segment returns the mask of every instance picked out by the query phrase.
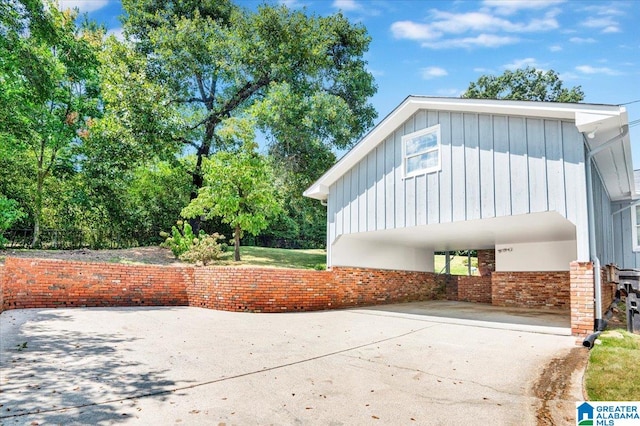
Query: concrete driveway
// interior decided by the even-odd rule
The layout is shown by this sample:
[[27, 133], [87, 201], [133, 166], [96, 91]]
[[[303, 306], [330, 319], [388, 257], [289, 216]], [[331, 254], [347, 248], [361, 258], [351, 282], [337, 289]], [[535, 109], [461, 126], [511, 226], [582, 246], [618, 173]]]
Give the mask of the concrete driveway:
[[54, 424], [269, 425], [331, 425], [388, 424], [399, 425], [536, 424], [536, 411], [542, 402], [531, 389], [546, 365], [554, 358], [562, 357], [575, 347], [575, 338], [546, 330], [512, 330], [493, 327], [494, 323], [471, 319], [466, 322], [412, 312], [417, 306], [394, 305], [381, 308], [282, 314], [233, 313], [194, 308], [113, 308], [37, 309], [9, 311], [0, 314], [0, 424]]

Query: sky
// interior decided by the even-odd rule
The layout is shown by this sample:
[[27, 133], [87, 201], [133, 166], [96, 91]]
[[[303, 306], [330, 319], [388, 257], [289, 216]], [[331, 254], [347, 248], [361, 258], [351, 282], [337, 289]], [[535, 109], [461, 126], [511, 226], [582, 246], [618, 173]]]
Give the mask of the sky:
[[[543, 70], [553, 70], [558, 73], [565, 87], [581, 86], [587, 103], [623, 105], [628, 109], [634, 168], [640, 169], [640, 56], [640, 1], [533, 0], [434, 1], [422, 0], [271, 0], [269, 4], [283, 3], [291, 9], [304, 10], [309, 14], [325, 16], [341, 11], [350, 21], [365, 26], [372, 39], [365, 59], [379, 89], [371, 100], [378, 113], [378, 122], [410, 95], [459, 97], [473, 81], [486, 74], [500, 75], [506, 71], [530, 66]], [[76, 7], [89, 18], [105, 25], [111, 34], [121, 35], [120, 17], [123, 13], [121, 0], [60, 0], [61, 8]], [[236, 0], [235, 4], [252, 9], [265, 2], [257, 0]]]

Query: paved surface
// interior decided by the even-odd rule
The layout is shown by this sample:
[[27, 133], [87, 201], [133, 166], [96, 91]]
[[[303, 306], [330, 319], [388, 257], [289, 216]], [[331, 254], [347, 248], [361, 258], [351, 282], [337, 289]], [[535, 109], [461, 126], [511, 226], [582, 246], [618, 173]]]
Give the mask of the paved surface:
[[[82, 424], [231, 425], [270, 424], [291, 425], [390, 424], [397, 425], [536, 424], [536, 409], [541, 403], [530, 389], [550, 359], [567, 354], [575, 345], [575, 338], [558, 334], [566, 333], [562, 317], [549, 329], [522, 331], [522, 327], [539, 327], [529, 314], [512, 314], [514, 330], [496, 328], [507, 314], [475, 304], [438, 304], [408, 304], [365, 309], [286, 314], [252, 314], [224, 312], [195, 308], [113, 308], [39, 309], [8, 311], [0, 314], [0, 424]], [[464, 320], [426, 315], [438, 311], [456, 314], [456, 308]]]

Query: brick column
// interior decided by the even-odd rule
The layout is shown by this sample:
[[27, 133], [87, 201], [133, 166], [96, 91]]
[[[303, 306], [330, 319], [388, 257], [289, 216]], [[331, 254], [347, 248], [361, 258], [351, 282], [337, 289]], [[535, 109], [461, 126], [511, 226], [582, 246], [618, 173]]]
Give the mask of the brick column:
[[484, 250], [477, 250], [478, 270], [481, 276], [488, 276], [495, 271], [495, 249], [486, 249]]
[[570, 295], [571, 317], [571, 329], [574, 336], [582, 337], [592, 333], [594, 326], [594, 285], [593, 264], [590, 262], [579, 262], [575, 261], [570, 263]]

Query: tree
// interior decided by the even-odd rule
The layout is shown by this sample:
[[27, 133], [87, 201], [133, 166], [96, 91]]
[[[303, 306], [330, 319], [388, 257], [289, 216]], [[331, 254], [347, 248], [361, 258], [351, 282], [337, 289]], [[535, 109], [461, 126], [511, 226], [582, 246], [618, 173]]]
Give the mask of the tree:
[[584, 98], [584, 94], [580, 86], [575, 86], [570, 89], [564, 88], [558, 74], [552, 70], [546, 71], [538, 70], [532, 67], [513, 71], [507, 70], [501, 76], [487, 75], [481, 76], [476, 82], [472, 82], [462, 97], [467, 98], [498, 99], [562, 102], [581, 102]]
[[33, 246], [38, 245], [44, 205], [46, 182], [57, 168], [68, 162], [74, 144], [79, 142], [78, 135], [90, 125], [91, 118], [99, 114], [96, 53], [101, 37], [88, 27], [79, 30], [75, 25], [76, 13], [71, 11], [59, 12], [52, 1], [46, 4], [33, 0], [17, 0], [3, 6], [3, 18], [0, 23], [4, 37], [0, 45], [0, 82], [0, 116], [6, 123], [0, 137], [0, 144], [19, 150], [21, 156], [33, 165], [33, 187], [31, 191], [30, 209], [33, 223]]
[[[376, 115], [374, 109], [366, 100], [375, 93], [375, 87], [362, 56], [367, 50], [370, 39], [362, 25], [353, 25], [341, 14], [325, 17], [308, 16], [303, 12], [291, 11], [284, 6], [261, 6], [254, 12], [242, 9], [225, 0], [122, 0], [126, 14], [123, 25], [128, 43], [111, 42], [107, 54], [112, 61], [105, 85], [105, 97], [129, 139], [144, 144], [163, 144], [168, 152], [179, 152], [181, 146], [195, 151], [196, 160], [191, 173], [193, 189], [190, 197], [194, 199], [204, 183], [203, 162], [210, 154], [235, 148], [223, 134], [228, 121], [252, 117], [273, 144], [291, 143], [286, 152], [295, 152], [297, 144], [309, 134], [314, 134], [314, 143], [341, 148], [348, 147], [371, 126]], [[300, 138], [281, 141], [279, 136], [303, 129]], [[297, 117], [304, 116], [302, 121], [278, 113], [295, 107]]]
[[281, 208], [276, 189], [273, 173], [266, 159], [255, 151], [256, 145], [252, 143], [246, 143], [238, 152], [220, 151], [210, 158], [204, 160], [203, 165], [205, 184], [199, 191], [197, 197], [191, 201], [189, 205], [182, 210], [182, 215], [186, 218], [203, 217], [207, 219], [218, 217], [231, 226], [234, 231], [234, 259], [240, 262], [240, 240], [245, 232], [255, 235], [268, 226], [269, 220], [280, 214]]

